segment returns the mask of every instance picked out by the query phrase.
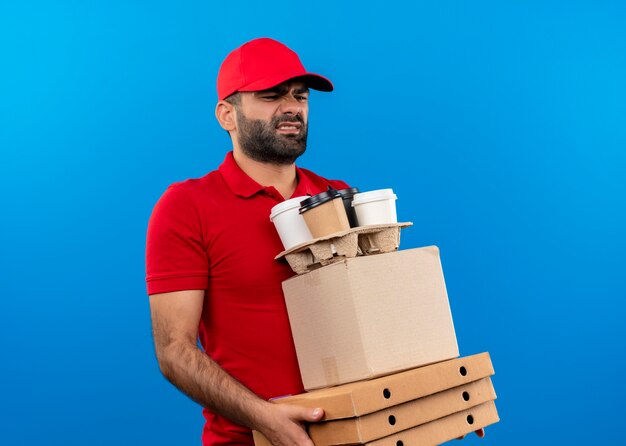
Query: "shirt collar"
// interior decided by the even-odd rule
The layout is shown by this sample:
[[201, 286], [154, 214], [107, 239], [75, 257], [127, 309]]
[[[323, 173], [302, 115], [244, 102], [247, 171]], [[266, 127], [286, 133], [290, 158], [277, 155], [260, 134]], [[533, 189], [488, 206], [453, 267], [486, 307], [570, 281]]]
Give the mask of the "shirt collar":
[[295, 197], [308, 195], [310, 196], [315, 195], [320, 192], [313, 181], [307, 174], [305, 170], [300, 168], [296, 167], [296, 172], [298, 180], [298, 183], [292, 197]]
[[[223, 162], [218, 168], [228, 187], [234, 194], [243, 198], [247, 198], [251, 197], [259, 192], [266, 190], [266, 187], [258, 183], [246, 174], [239, 166], [236, 162], [232, 150], [226, 156]], [[314, 195], [318, 193], [313, 182], [307, 175], [305, 170], [296, 167], [296, 173], [298, 180], [298, 184], [294, 192], [293, 197], [308, 195]]]
[[248, 176], [237, 164], [231, 150], [226, 156], [223, 162], [219, 167], [219, 170], [223, 177], [227, 185], [235, 195], [245, 198], [248, 198], [261, 191], [265, 188]]

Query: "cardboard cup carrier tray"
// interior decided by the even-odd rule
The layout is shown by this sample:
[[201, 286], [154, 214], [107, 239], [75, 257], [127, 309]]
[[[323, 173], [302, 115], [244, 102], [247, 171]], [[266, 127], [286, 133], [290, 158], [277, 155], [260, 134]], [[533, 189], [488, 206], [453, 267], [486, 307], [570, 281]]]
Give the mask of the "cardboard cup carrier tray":
[[412, 225], [412, 222], [404, 222], [356, 227], [348, 230], [317, 238], [293, 247], [278, 254], [275, 259], [285, 259], [296, 274], [302, 274], [314, 269], [361, 255], [368, 255], [393, 252], [398, 249], [400, 242], [400, 229]]

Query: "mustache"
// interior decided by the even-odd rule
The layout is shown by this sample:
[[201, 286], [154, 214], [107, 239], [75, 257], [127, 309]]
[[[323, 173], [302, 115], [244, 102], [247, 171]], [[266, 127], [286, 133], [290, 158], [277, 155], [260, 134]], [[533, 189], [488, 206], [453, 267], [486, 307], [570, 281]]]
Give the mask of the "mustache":
[[298, 122], [304, 124], [304, 122], [301, 116], [299, 115], [281, 115], [283, 116], [279, 116], [272, 118], [272, 124], [277, 127], [280, 123], [287, 122]]

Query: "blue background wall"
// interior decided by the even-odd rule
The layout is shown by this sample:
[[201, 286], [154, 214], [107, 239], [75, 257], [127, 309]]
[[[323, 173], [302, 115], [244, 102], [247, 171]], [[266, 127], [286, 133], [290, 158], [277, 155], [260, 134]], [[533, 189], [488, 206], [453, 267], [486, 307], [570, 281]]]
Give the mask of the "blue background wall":
[[621, 2], [379, 2], [375, 4], [319, 2], [282, 3], [214, 2], [2, 2], [0, 10], [0, 443], [8, 445], [69, 445], [200, 444], [201, 410], [160, 377], [153, 352], [144, 279], [145, 226], [154, 203], [170, 182], [202, 175], [218, 166], [230, 142], [213, 117], [215, 76], [222, 58], [242, 42], [261, 35], [280, 39], [300, 53], [308, 69], [328, 75], [337, 86], [333, 94], [312, 94], [309, 150], [299, 164], [366, 189], [392, 187], [398, 195], [399, 219], [416, 223], [403, 232], [403, 248], [437, 244], [440, 248], [462, 356], [489, 350], [497, 372], [495, 383], [502, 422], [487, 430], [487, 439], [468, 438], [464, 444], [620, 444], [626, 396], [624, 347], [626, 218], [626, 9]]

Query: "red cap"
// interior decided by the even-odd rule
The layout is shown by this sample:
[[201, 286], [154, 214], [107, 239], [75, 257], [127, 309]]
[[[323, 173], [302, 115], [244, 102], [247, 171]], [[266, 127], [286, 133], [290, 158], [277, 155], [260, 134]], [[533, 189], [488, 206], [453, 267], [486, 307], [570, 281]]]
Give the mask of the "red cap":
[[333, 84], [326, 78], [316, 74], [307, 72], [296, 53], [283, 44], [275, 40], [267, 38], [258, 38], [244, 44], [230, 53], [223, 62], [218, 73], [217, 84], [218, 99], [222, 100], [234, 93], [240, 91], [258, 91], [268, 89], [293, 78], [302, 78], [310, 88], [322, 91], [333, 91]]

